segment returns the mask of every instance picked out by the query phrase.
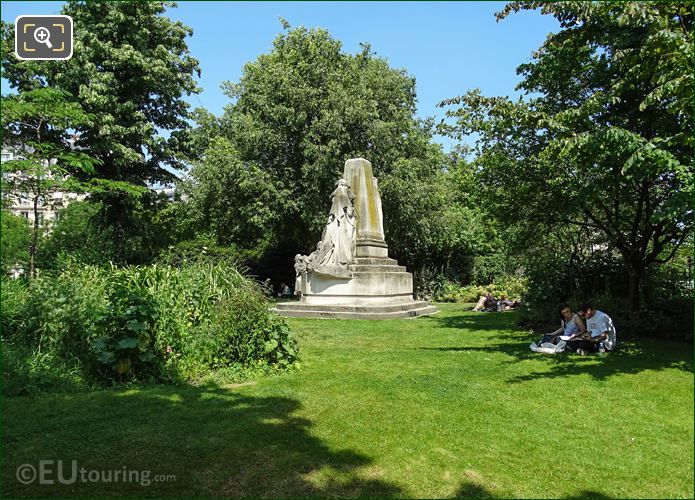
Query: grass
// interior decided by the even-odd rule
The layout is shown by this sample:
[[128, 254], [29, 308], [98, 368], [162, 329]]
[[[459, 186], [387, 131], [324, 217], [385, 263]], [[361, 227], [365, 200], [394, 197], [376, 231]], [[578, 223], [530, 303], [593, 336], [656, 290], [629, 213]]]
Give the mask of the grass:
[[[157, 387], [112, 391], [72, 392], [5, 398], [3, 408], [3, 497], [359, 497], [693, 497], [693, 373], [691, 345], [647, 340], [623, 345], [621, 350], [605, 357], [543, 356], [527, 350], [533, 335], [515, 327], [516, 313], [491, 314], [464, 312], [461, 306], [443, 303], [441, 313], [425, 319], [385, 321], [291, 320], [290, 324], [300, 337], [302, 369], [235, 386]], [[38, 467], [38, 460], [76, 461], [87, 470], [150, 470], [152, 475], [175, 475], [176, 480], [154, 481], [147, 486], [134, 482], [80, 482], [69, 485], [20, 484], [15, 476], [18, 465], [28, 463]]]

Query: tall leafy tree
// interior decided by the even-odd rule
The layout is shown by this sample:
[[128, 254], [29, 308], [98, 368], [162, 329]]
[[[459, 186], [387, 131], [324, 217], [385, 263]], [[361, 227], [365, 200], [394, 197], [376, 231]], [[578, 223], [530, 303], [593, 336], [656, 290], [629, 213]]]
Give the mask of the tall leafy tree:
[[[101, 161], [97, 170], [98, 177], [142, 185], [153, 182], [173, 180], [171, 170], [184, 167], [183, 160], [189, 151], [187, 138], [189, 106], [182, 97], [199, 91], [194, 79], [200, 72], [198, 61], [190, 55], [186, 41], [193, 31], [180, 22], [169, 19], [164, 11], [176, 4], [162, 1], [107, 2], [67, 1], [61, 12], [73, 17], [75, 38], [73, 56], [69, 61], [18, 61], [13, 54], [14, 26], [3, 23], [3, 44], [2, 59], [3, 75], [16, 90], [23, 91], [44, 87], [68, 91], [92, 118], [91, 122], [76, 127], [78, 138], [75, 145]], [[101, 197], [106, 202], [108, 222], [118, 229], [127, 227], [128, 214], [134, 203], [123, 193], [111, 193]]]
[[[210, 146], [191, 172], [194, 183], [193, 200], [199, 208], [202, 226], [212, 227], [220, 242], [265, 251], [284, 251], [283, 258], [298, 252], [311, 252], [321, 233], [334, 184], [342, 174], [345, 159], [362, 156], [370, 160], [380, 183], [384, 204], [386, 236], [397, 256], [410, 265], [424, 263], [428, 252], [436, 246], [432, 226], [441, 216], [447, 204], [441, 190], [442, 174], [448, 162], [438, 146], [432, 143], [432, 125], [415, 118], [416, 104], [415, 81], [406, 71], [392, 68], [365, 43], [358, 54], [345, 54], [339, 42], [323, 29], [290, 28], [285, 24], [286, 30], [275, 38], [272, 50], [246, 65], [239, 82], [225, 84], [225, 91], [232, 101], [219, 119], [201, 111], [197, 114], [201, 125], [194, 135], [201, 151]], [[291, 270], [290, 261], [283, 261], [282, 266]], [[401, 237], [418, 240], [406, 243]], [[416, 167], [416, 176], [408, 171]]]
[[2, 98], [2, 120], [3, 140], [15, 150], [14, 160], [2, 162], [2, 187], [6, 197], [19, 196], [28, 198], [33, 208], [33, 221], [29, 251], [30, 276], [34, 276], [40, 229], [40, 208], [54, 204], [53, 194], [59, 190], [82, 191], [88, 189], [116, 187], [107, 181], [93, 178], [88, 182], [80, 182], [75, 176], [79, 174], [92, 174], [99, 161], [72, 147], [70, 130], [89, 124], [90, 118], [78, 104], [66, 100], [67, 93], [52, 89], [42, 88]]
[[489, 201], [497, 206], [499, 215], [511, 222], [521, 220], [536, 230], [536, 239], [543, 239], [543, 225], [571, 224], [586, 228], [596, 242], [621, 254], [629, 284], [629, 302], [634, 313], [640, 308], [640, 282], [649, 264], [668, 261], [692, 234], [693, 154], [693, 9], [692, 3], [651, 2], [513, 2], [497, 15], [498, 21], [521, 9], [538, 9], [559, 19], [561, 31], [549, 35], [541, 48], [533, 54], [533, 60], [517, 67], [523, 79], [518, 88], [527, 92], [526, 99], [488, 98], [475, 91], [441, 104], [459, 106], [448, 114], [456, 119], [453, 134], [479, 133], [478, 162]]

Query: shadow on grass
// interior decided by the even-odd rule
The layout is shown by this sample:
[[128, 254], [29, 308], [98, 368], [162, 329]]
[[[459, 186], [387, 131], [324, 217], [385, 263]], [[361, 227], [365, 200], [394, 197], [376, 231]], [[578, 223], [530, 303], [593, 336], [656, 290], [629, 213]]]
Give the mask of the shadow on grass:
[[[453, 497], [457, 499], [476, 499], [499, 498], [503, 498], [481, 485], [473, 482], [466, 481], [461, 484]], [[596, 491], [583, 490], [576, 494], [569, 497], [570, 498], [585, 499], [608, 499], [613, 497], [608, 496], [603, 493]]]
[[591, 490], [584, 490], [575, 495], [569, 498], [586, 499], [609, 499], [614, 497], [607, 496], [603, 493]]
[[457, 499], [480, 498], [495, 498], [495, 496], [486, 488], [476, 483], [466, 481], [461, 484], [456, 492], [453, 497]]
[[692, 373], [693, 369], [692, 358], [685, 357], [685, 351], [677, 343], [649, 341], [622, 343], [617, 351], [601, 356], [594, 354], [587, 356], [580, 356], [570, 353], [562, 353], [555, 355], [546, 355], [548, 368], [544, 371], [538, 371], [515, 377], [509, 380], [510, 384], [536, 380], [540, 378], [562, 378], [573, 375], [587, 374], [598, 380], [604, 380], [612, 376], [624, 374], [635, 374], [648, 370], [657, 371], [667, 369], [676, 369]]
[[[285, 397], [252, 397], [216, 387], [190, 387], [186, 386], [129, 391], [99, 391], [86, 394], [53, 395], [49, 398], [15, 398], [5, 402], [3, 438], [3, 497], [337, 497], [397, 497], [401, 491], [395, 486], [377, 479], [360, 477], [359, 469], [372, 463], [369, 457], [347, 449], [332, 449], [310, 433], [312, 422], [294, 415], [299, 408], [298, 401]], [[80, 467], [95, 470], [150, 470], [152, 475], [175, 475], [175, 480], [144, 485], [130, 482], [77, 482], [71, 485], [21, 485], [15, 476], [18, 465], [28, 463], [37, 467], [39, 460], [62, 460], [67, 464], [76, 459]]]
[[516, 325], [517, 315], [512, 313], [475, 313], [438, 318], [439, 322], [444, 328], [456, 328], [487, 333], [485, 345], [480, 345], [479, 339], [476, 345], [465, 345], [469, 337], [462, 336], [463, 346], [427, 347], [419, 349], [447, 352], [479, 351], [483, 353], [500, 352], [511, 358], [506, 363], [514, 363], [530, 359], [542, 360], [545, 365], [545, 369], [511, 378], [508, 382], [517, 383], [545, 378], [560, 378], [572, 375], [590, 374], [596, 380], [604, 380], [614, 375], [625, 374], [634, 374], [647, 370], [679, 369], [688, 372], [693, 372], [692, 345], [671, 341], [660, 341], [649, 339], [619, 343], [619, 349], [602, 357], [596, 354], [584, 357], [568, 352], [552, 355], [534, 353], [529, 348], [529, 344], [540, 339], [540, 335], [533, 335], [519, 329]]
[[518, 332], [517, 322], [518, 318], [517, 312], [492, 312], [488, 313], [482, 312], [467, 312], [463, 314], [453, 315], [435, 315], [428, 317], [441, 327], [446, 328], [465, 329], [469, 330], [484, 331], [492, 330], [497, 331], [513, 331]]

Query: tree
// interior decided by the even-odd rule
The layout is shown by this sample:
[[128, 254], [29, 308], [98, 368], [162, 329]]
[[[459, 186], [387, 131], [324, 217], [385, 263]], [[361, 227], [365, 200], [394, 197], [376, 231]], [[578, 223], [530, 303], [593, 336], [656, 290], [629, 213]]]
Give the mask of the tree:
[[[280, 252], [272, 260], [291, 270], [289, 259], [297, 252], [309, 253], [321, 234], [329, 204], [328, 197], [342, 173], [345, 159], [361, 156], [370, 160], [381, 187], [388, 240], [407, 264], [414, 264], [430, 245], [426, 219], [441, 216], [443, 198], [434, 193], [448, 163], [439, 146], [432, 143], [432, 125], [416, 119], [415, 80], [404, 71], [391, 68], [385, 60], [376, 56], [365, 43], [357, 55], [343, 53], [340, 42], [321, 29], [290, 28], [285, 31], [276, 37], [272, 50], [246, 65], [239, 83], [225, 83], [226, 93], [232, 100], [220, 118], [199, 110], [200, 128], [193, 134], [203, 154], [190, 173], [194, 184], [192, 199], [201, 213], [201, 227], [212, 227], [220, 242], [263, 253]], [[411, 231], [407, 236], [397, 224], [407, 224], [395, 214], [407, 205], [411, 218], [408, 222]], [[409, 199], [416, 191], [420, 200], [433, 200], [415, 208]], [[420, 240], [408, 245], [395, 241], [402, 236]], [[417, 167], [417, 175], [407, 175], [407, 166]]]
[[195, 166], [192, 173], [196, 181], [191, 191], [194, 206], [193, 213], [200, 221], [202, 226], [208, 228], [219, 242], [226, 245], [238, 245], [243, 249], [248, 250], [255, 258], [259, 258], [272, 246], [278, 242], [273, 237], [278, 233], [269, 230], [283, 217], [285, 193], [278, 189], [269, 172], [262, 169], [254, 162], [243, 162], [239, 153], [229, 140], [223, 137], [213, 137], [205, 156], [205, 161]]
[[380, 185], [384, 205], [388, 207], [384, 214], [386, 236], [392, 255], [405, 257], [410, 268], [421, 276], [427, 271], [437, 274], [446, 274], [459, 280], [468, 280], [473, 256], [484, 251], [489, 236], [486, 232], [481, 210], [467, 198], [470, 192], [466, 171], [469, 166], [464, 164], [450, 164], [448, 170], [430, 172], [426, 163], [416, 159], [402, 159], [395, 162], [391, 171]]
[[127, 263], [137, 265], [149, 264], [166, 248], [177, 241], [174, 230], [179, 222], [179, 213], [174, 213], [162, 220], [164, 215], [180, 204], [170, 202], [152, 190], [137, 197], [131, 197], [135, 202], [129, 222], [135, 226], [128, 232], [133, 235], [119, 249], [113, 248], [114, 229], [93, 223], [103, 211], [102, 203], [89, 198], [84, 201], [73, 202], [58, 212], [59, 218], [52, 226], [50, 231], [42, 240], [42, 250], [36, 265], [44, 269], [60, 269], [66, 260], [83, 264], [100, 265], [110, 262], [117, 264]]
[[531, 62], [519, 66], [517, 70], [524, 78], [517, 88], [526, 91], [526, 99], [486, 98], [476, 91], [440, 104], [461, 106], [448, 114], [458, 121], [451, 130], [456, 135], [480, 132], [477, 161], [489, 202], [495, 204], [501, 217], [511, 222], [516, 219], [536, 228], [537, 238], [542, 238], [546, 228], [564, 224], [581, 226], [603, 241], [606, 249], [618, 252], [623, 260], [629, 284], [629, 302], [633, 313], [640, 310], [640, 282], [649, 264], [668, 261], [692, 233], [693, 153], [693, 4], [644, 2], [611, 3], [589, 2], [513, 2], [497, 15], [499, 20], [518, 10], [538, 8], [560, 20], [561, 31], [550, 34]]
[[[191, 29], [164, 16], [165, 8], [176, 6], [168, 2], [102, 2], [68, 1], [61, 12], [73, 17], [75, 38], [73, 57], [67, 61], [18, 61], [12, 52], [14, 33], [13, 25], [3, 23], [3, 45], [2, 60], [3, 74], [13, 88], [24, 91], [47, 86], [69, 92], [92, 118], [89, 124], [82, 124], [75, 129], [79, 137], [74, 145], [101, 161], [97, 169], [98, 177], [143, 186], [147, 183], [171, 181], [175, 177], [171, 170], [185, 168], [184, 160], [189, 151], [188, 128], [189, 106], [183, 99], [184, 95], [199, 92], [193, 77], [200, 74], [198, 61], [190, 56], [185, 38], [192, 34]], [[115, 228], [118, 237], [113, 244], [123, 243], [132, 203], [127, 194], [110, 192], [100, 196], [105, 205], [107, 223]]]
[[23, 196], [30, 199], [34, 216], [29, 254], [30, 276], [34, 277], [35, 265], [41, 221], [39, 207], [54, 204], [53, 194], [59, 190], [82, 191], [91, 188], [110, 186], [99, 179], [92, 179], [88, 182], [80, 182], [75, 178], [76, 173], [92, 174], [98, 161], [83, 152], [73, 148], [69, 131], [89, 123], [89, 117], [78, 104], [67, 101], [68, 95], [64, 92], [44, 88], [2, 98], [2, 118], [3, 140], [15, 149], [15, 159], [2, 163], [3, 191], [11, 196]]
[[42, 250], [38, 260], [38, 266], [43, 269], [59, 269], [62, 259], [67, 258], [73, 261], [85, 264], [100, 265], [114, 260], [112, 247], [110, 243], [111, 235], [99, 230], [92, 223], [92, 219], [99, 213], [101, 203], [85, 200], [73, 202], [59, 211], [59, 216], [49, 232], [42, 240]]

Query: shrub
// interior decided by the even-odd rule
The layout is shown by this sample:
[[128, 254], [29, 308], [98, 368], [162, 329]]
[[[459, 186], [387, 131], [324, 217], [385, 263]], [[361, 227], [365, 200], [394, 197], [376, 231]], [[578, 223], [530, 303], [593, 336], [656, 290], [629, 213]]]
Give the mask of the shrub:
[[161, 252], [156, 261], [158, 263], [164, 265], [169, 265], [177, 267], [183, 267], [195, 262], [206, 261], [214, 263], [221, 262], [233, 262], [235, 263], [253, 261], [253, 256], [251, 252], [238, 249], [234, 244], [227, 246], [219, 245], [211, 238], [200, 234], [196, 239], [182, 241], [170, 246]]
[[96, 357], [96, 368], [102, 376], [107, 378], [114, 374], [118, 377], [126, 377], [133, 376], [137, 378], [150, 377], [158, 378], [164, 371], [164, 360], [157, 348], [155, 323], [158, 315], [156, 299], [147, 283], [147, 276], [139, 268], [127, 268], [112, 274], [106, 294], [107, 306], [98, 318], [97, 329], [99, 336], [91, 342], [91, 348]]
[[42, 275], [31, 283], [27, 300], [19, 309], [20, 313], [3, 314], [3, 324], [21, 325], [15, 328], [10, 338], [15, 345], [23, 345], [36, 356], [49, 353], [54, 361], [80, 367], [87, 379], [119, 382], [129, 380], [175, 381], [196, 379], [213, 369], [237, 365], [241, 367], [262, 364], [287, 366], [296, 360], [296, 345], [284, 321], [271, 313], [263, 288], [229, 263], [200, 261], [183, 268], [158, 265], [142, 267], [110, 268], [70, 265], [62, 273]]
[[618, 330], [618, 335], [624, 337], [656, 336], [662, 338], [691, 340], [693, 335], [692, 284], [686, 258], [666, 264], [652, 266], [645, 274], [642, 284], [641, 308], [639, 317], [631, 312], [627, 299], [627, 289], [624, 268], [620, 258], [604, 253], [596, 253], [591, 259], [569, 266], [561, 256], [540, 253], [528, 262], [529, 286], [523, 298], [520, 319], [525, 324], [543, 326], [556, 323], [558, 303], [567, 302], [574, 310], [588, 300], [596, 307], [612, 316]]
[[508, 275], [513, 267], [509, 257], [505, 252], [498, 252], [488, 254], [475, 256], [473, 263], [473, 270], [471, 278], [473, 284], [482, 285], [492, 283]]
[[442, 302], [475, 303], [482, 296], [489, 292], [498, 299], [504, 296], [511, 300], [521, 300], [522, 296], [526, 293], [526, 279], [514, 276], [505, 276], [496, 282], [486, 285], [471, 285], [463, 286], [449, 281], [442, 285], [434, 296], [434, 300]]
[[80, 365], [75, 362], [67, 362], [56, 358], [55, 354], [31, 350], [26, 346], [13, 341], [3, 341], [2, 350], [2, 377], [3, 395], [21, 395], [43, 390], [60, 388], [65, 389], [85, 386], [85, 382]]
[[24, 342], [33, 349], [39, 352], [50, 352], [60, 359], [65, 360], [76, 359], [84, 361], [89, 360], [90, 343], [98, 336], [98, 321], [108, 304], [106, 296], [108, 276], [98, 268], [71, 265], [60, 274], [43, 273], [29, 283], [28, 292], [28, 299], [23, 310], [23, 326], [17, 333], [14, 340]]
[[237, 295], [221, 302], [216, 309], [215, 318], [211, 326], [218, 354], [224, 362], [216, 367], [229, 366], [231, 360], [236, 360], [244, 364], [249, 364], [254, 361], [261, 360], [274, 364], [287, 365], [295, 360], [297, 353], [297, 345], [286, 324], [276, 316], [269, 318], [267, 306], [265, 302], [246, 293]]
[[25, 269], [29, 260], [29, 253], [28, 251], [32, 234], [30, 225], [27, 219], [14, 215], [8, 210], [3, 210], [0, 219], [1, 227], [0, 250], [0, 265], [3, 273], [7, 273], [12, 269]]
[[22, 328], [24, 317], [24, 310], [29, 297], [26, 280], [22, 278], [12, 279], [2, 273], [0, 284], [1, 305], [0, 310], [0, 327], [3, 338], [9, 338]]
[[41, 241], [40, 250], [37, 256], [39, 268], [56, 270], [65, 268], [68, 262], [76, 262], [84, 264], [96, 264], [117, 260], [112, 243], [114, 237], [113, 230], [96, 227], [93, 220], [104, 206], [100, 203], [87, 200], [73, 202], [59, 211], [59, 218], [54, 224], [52, 231]]

